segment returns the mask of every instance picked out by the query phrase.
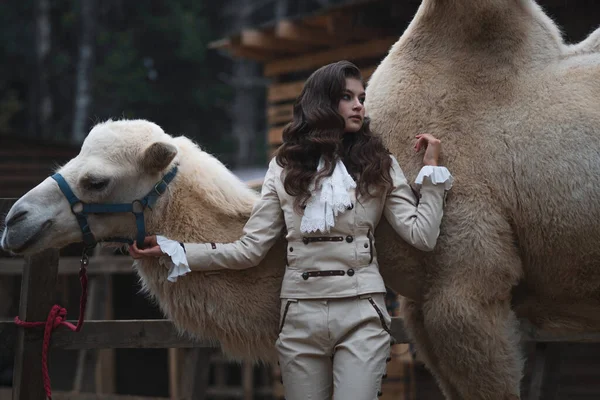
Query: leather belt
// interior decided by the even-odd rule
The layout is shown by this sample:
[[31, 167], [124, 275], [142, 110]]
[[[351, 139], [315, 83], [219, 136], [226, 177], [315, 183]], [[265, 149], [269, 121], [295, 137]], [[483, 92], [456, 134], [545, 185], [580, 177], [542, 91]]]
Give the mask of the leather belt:
[[[324, 271], [314, 271], [304, 272], [302, 273], [302, 277], [305, 281], [306, 280], [310, 277], [334, 276], [343, 276], [347, 273], [343, 270], [326, 270]], [[352, 274], [348, 273], [351, 277], [354, 273], [352, 269]]]
[[307, 244], [313, 242], [322, 242], [326, 241], [333, 242], [339, 242], [344, 240], [344, 237], [340, 236], [319, 236], [317, 237], [303, 237], [302, 240], [304, 244]]

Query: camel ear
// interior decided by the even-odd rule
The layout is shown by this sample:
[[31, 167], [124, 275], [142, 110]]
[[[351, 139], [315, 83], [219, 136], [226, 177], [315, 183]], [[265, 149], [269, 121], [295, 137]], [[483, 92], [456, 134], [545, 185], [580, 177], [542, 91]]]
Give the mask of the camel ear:
[[162, 142], [155, 142], [146, 148], [142, 157], [141, 163], [144, 170], [150, 172], [155, 172], [163, 170], [168, 166], [177, 154], [177, 148], [170, 144]]

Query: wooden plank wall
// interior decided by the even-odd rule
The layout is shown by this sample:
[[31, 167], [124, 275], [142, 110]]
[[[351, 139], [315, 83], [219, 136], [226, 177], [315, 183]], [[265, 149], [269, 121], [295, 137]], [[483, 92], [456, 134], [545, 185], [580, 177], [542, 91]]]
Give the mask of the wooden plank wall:
[[57, 167], [74, 157], [78, 154], [79, 148], [40, 143], [33, 141], [22, 141], [2, 138], [2, 145], [0, 149], [0, 197], [7, 198], [20, 197], [47, 177], [52, 174]]

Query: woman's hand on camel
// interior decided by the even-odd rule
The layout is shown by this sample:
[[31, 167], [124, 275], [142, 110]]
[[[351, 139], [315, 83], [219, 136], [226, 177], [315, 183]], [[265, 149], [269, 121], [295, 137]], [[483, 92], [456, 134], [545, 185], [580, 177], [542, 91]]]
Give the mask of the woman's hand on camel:
[[418, 152], [423, 148], [425, 148], [425, 153], [423, 159], [424, 166], [425, 165], [437, 166], [439, 157], [441, 150], [441, 141], [430, 134], [420, 134], [416, 135], [417, 141], [415, 145], [415, 151]]
[[155, 235], [145, 237], [144, 243], [145, 249], [139, 249], [135, 241], [129, 248], [129, 252], [131, 256], [135, 259], [139, 259], [145, 257], [160, 257], [165, 255], [158, 244], [157, 239]]

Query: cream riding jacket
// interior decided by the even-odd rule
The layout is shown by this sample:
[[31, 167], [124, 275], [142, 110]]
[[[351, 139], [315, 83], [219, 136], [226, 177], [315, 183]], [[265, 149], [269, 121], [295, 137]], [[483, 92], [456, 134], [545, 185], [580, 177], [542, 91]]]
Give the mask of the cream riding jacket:
[[231, 243], [184, 243], [187, 262], [192, 271], [206, 271], [220, 269], [244, 269], [258, 265], [280, 236], [284, 234], [287, 241], [287, 263], [281, 291], [281, 298], [339, 298], [386, 291], [378, 266], [373, 233], [383, 214], [395, 230], [406, 242], [423, 251], [431, 251], [435, 246], [443, 213], [444, 196], [452, 177], [445, 167], [424, 167], [419, 175], [423, 179], [418, 202], [396, 159], [392, 156], [391, 174], [393, 185], [391, 192], [375, 197], [357, 197], [351, 189], [352, 206], [337, 216], [334, 227], [327, 233], [304, 234], [300, 230], [302, 216], [294, 212], [294, 198], [286, 193], [282, 179], [283, 169], [272, 159], [263, 183], [260, 199], [255, 205], [239, 240]]

